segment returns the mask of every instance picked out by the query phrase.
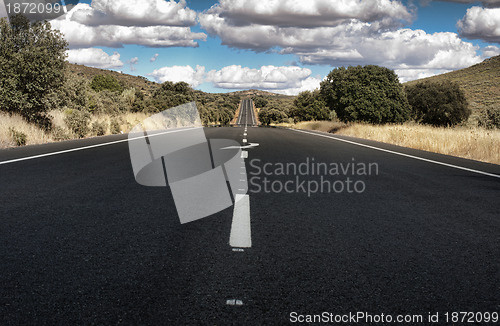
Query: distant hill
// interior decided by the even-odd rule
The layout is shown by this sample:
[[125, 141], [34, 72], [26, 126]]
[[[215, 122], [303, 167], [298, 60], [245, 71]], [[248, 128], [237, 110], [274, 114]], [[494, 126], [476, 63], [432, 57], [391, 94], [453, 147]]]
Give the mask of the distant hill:
[[157, 88], [159, 84], [148, 80], [147, 78], [140, 76], [136, 76], [125, 74], [118, 72], [109, 70], [90, 67], [84, 66], [85, 65], [71, 64], [69, 62], [68, 67], [69, 72], [77, 75], [86, 79], [91, 80], [97, 75], [110, 75], [117, 79], [120, 82], [128, 87], [133, 87], [139, 90], [150, 92]]
[[469, 102], [470, 107], [473, 111], [473, 115], [478, 113], [481, 110], [487, 107], [500, 107], [500, 56], [495, 56], [480, 63], [467, 68], [439, 75], [418, 80], [405, 83], [405, 85], [412, 85], [424, 81], [437, 82], [447, 80], [457, 82], [464, 91]]
[[252, 89], [250, 90], [237, 91], [233, 92], [227, 94], [230, 94], [240, 96], [256, 96], [273, 97], [286, 99], [290, 98], [294, 98], [296, 96], [292, 96], [274, 93], [266, 91]]
[[[128, 87], [134, 87], [139, 90], [150, 92], [157, 88], [160, 84], [149, 80], [145, 77], [141, 76], [135, 76], [110, 70], [96, 68], [75, 64], [68, 64], [69, 72], [85, 78], [91, 80], [97, 75], [111, 75]], [[292, 98], [294, 97], [270, 92], [252, 89], [253, 90], [247, 90], [231, 92], [225, 94], [244, 97], [245, 96], [267, 96], [279, 98]]]

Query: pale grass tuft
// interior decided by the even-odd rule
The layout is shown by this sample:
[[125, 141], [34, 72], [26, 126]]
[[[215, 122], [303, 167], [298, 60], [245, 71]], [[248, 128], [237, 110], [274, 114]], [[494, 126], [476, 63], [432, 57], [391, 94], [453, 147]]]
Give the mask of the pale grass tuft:
[[334, 132], [344, 127], [346, 125], [344, 124], [339, 122], [329, 121], [303, 121], [305, 122], [300, 122], [292, 126], [293, 129], [309, 130], [325, 132]]
[[12, 128], [18, 132], [24, 133], [27, 137], [26, 145], [29, 145], [46, 143], [52, 141], [52, 137], [39, 128], [34, 125], [27, 122], [19, 115], [15, 114], [10, 115], [10, 114], [4, 112], [0, 112], [0, 148], [16, 147], [16, 143], [15, 143], [9, 128]]
[[357, 123], [341, 129], [337, 134], [368, 139], [397, 145], [422, 150], [460, 157], [497, 164], [500, 164], [500, 130], [489, 130], [478, 128], [455, 127], [455, 128], [434, 127], [415, 124], [393, 125], [377, 125], [361, 124]]

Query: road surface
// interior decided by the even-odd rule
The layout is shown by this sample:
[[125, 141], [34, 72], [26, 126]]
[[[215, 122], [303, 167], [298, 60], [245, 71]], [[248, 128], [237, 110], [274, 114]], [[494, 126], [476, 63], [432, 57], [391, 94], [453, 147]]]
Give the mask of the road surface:
[[256, 125], [255, 113], [253, 109], [253, 101], [250, 99], [243, 99], [241, 102], [241, 110], [236, 123], [239, 126], [246, 126], [244, 125], [251, 126]]
[[[265, 193], [256, 189], [266, 181], [253, 179], [249, 184], [252, 247], [238, 250], [229, 246], [233, 209], [229, 208], [212, 216], [183, 225], [179, 221], [169, 188], [142, 187], [134, 181], [125, 134], [121, 135], [0, 151], [0, 325], [76, 325], [278, 325], [289, 324], [294, 316], [327, 312], [342, 315], [359, 312], [397, 316], [406, 314], [427, 316], [438, 311], [442, 325], [445, 312], [500, 312], [500, 180], [500, 166], [477, 162], [351, 138], [273, 128], [249, 127], [234, 127], [205, 129], [208, 138], [226, 138], [260, 145], [248, 149], [247, 168], [250, 177], [264, 177], [276, 187], [289, 181], [295, 182], [295, 176], [281, 174], [274, 170], [280, 163], [299, 164], [313, 160], [317, 163], [377, 163], [379, 173], [349, 175], [366, 186], [362, 193], [304, 193], [300, 187], [290, 192]], [[299, 180], [317, 181], [319, 176], [309, 171]], [[82, 147], [89, 148], [46, 156], [42, 155]], [[329, 176], [328, 181], [345, 180], [345, 176]]]

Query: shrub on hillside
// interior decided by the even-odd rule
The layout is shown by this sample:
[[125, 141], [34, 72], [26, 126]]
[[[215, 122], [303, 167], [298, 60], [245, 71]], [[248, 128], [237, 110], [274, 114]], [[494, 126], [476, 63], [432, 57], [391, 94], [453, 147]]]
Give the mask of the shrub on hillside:
[[94, 91], [99, 92], [104, 90], [108, 90], [114, 92], [120, 92], [120, 94], [123, 90], [123, 87], [119, 82], [117, 79], [110, 75], [96, 75], [93, 79], [90, 85], [90, 86]]
[[281, 123], [288, 119], [288, 117], [286, 113], [280, 110], [275, 107], [272, 107], [268, 108], [264, 108], [260, 110], [258, 116], [259, 116], [259, 120], [262, 124], [267, 125], [271, 124], [272, 123]]
[[89, 133], [90, 113], [86, 111], [76, 110], [71, 109], [65, 111], [66, 116], [64, 120], [69, 129], [74, 133], [80, 138], [84, 137]]
[[326, 103], [322, 99], [318, 90], [313, 91], [305, 91], [300, 93], [294, 101], [294, 108], [290, 111], [290, 115], [296, 122], [316, 120], [328, 120], [330, 117], [330, 110], [326, 107]]
[[27, 136], [25, 133], [18, 131], [13, 128], [9, 128], [10, 133], [13, 140], [17, 146], [22, 146], [26, 145], [27, 140]]
[[320, 92], [330, 110], [334, 110], [340, 120], [345, 122], [354, 121], [361, 121], [380, 124], [383, 123], [400, 123], [410, 119], [410, 108], [402, 87], [397, 76], [394, 71], [387, 68], [371, 65], [366, 66], [346, 67], [340, 67], [333, 70], [329, 73], [325, 80], [321, 82]]
[[405, 89], [409, 103], [412, 109], [413, 118], [418, 122], [438, 126], [453, 126], [467, 120], [471, 113], [468, 107], [468, 103], [463, 91], [460, 88], [458, 84], [448, 81], [443, 81], [438, 83], [428, 82], [424, 82], [418, 83], [412, 86], [407, 86]]
[[491, 107], [485, 109], [481, 112], [479, 117], [479, 121], [478, 121], [480, 126], [488, 129], [492, 129], [496, 128], [500, 129], [500, 108], [498, 108]]
[[105, 135], [107, 128], [106, 124], [107, 123], [103, 122], [96, 121], [92, 123], [92, 125], [91, 130], [93, 135], [100, 136], [101, 136]]
[[253, 101], [255, 105], [255, 107], [260, 108], [265, 108], [268, 103], [268, 99], [267, 101], [264, 97], [258, 96], [253, 98]]
[[120, 134], [121, 132], [120, 120], [119, 122], [118, 119], [114, 118], [112, 118], [110, 124], [110, 132], [113, 134]]
[[53, 29], [49, 22], [39, 22], [31, 23], [29, 19], [20, 14], [10, 17], [10, 22], [5, 18], [0, 18], [0, 110], [18, 113], [29, 122], [34, 122], [46, 130], [50, 130], [52, 124], [47, 114], [51, 107], [50, 95], [59, 89], [63, 84], [65, 76], [65, 60], [67, 45], [61, 32]]

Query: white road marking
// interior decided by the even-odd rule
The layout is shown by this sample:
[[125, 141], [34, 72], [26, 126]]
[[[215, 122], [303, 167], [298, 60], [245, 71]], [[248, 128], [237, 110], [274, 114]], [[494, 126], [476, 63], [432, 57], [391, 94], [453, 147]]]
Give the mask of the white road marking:
[[241, 154], [241, 158], [244, 158], [242, 159], [248, 158], [248, 151], [242, 151]]
[[314, 133], [301, 130], [291, 129], [290, 130], [304, 133], [335, 140], [355, 145], [380, 151], [389, 153], [410, 158], [427, 162], [449, 167], [479, 174], [497, 178], [500, 178], [500, 175], [490, 173], [478, 170], [468, 168], [447, 163], [437, 161], [416, 156], [402, 153], [377, 147], [351, 141], [332, 136]]
[[243, 139], [243, 143], [247, 143], [247, 139]]
[[243, 301], [242, 300], [234, 299], [228, 299], [226, 302], [227, 305], [234, 305], [239, 306], [243, 305]]
[[244, 249], [240, 248], [232, 248], [232, 251], [239, 252], [244, 252]]
[[243, 135], [243, 136], [247, 136], [247, 135], [246, 131]]
[[[54, 152], [41, 154], [32, 156], [15, 159], [0, 162], [0, 165], [3, 165], [23, 161], [57, 155], [72, 152], [89, 149], [94, 148], [111, 145], [125, 142], [146, 138], [146, 136], [141, 136], [137, 137], [115, 141], [86, 146], [75, 148], [64, 150]], [[169, 133], [179, 132], [184, 131], [202, 128], [204, 127], [193, 127], [195, 128], [190, 128], [178, 130], [172, 130], [159, 133], [147, 136], [149, 138]]]
[[229, 243], [231, 247], [244, 248], [250, 248], [252, 245], [251, 236], [250, 213], [250, 209], [249, 196], [246, 194], [236, 194], [235, 199], [235, 203]]

